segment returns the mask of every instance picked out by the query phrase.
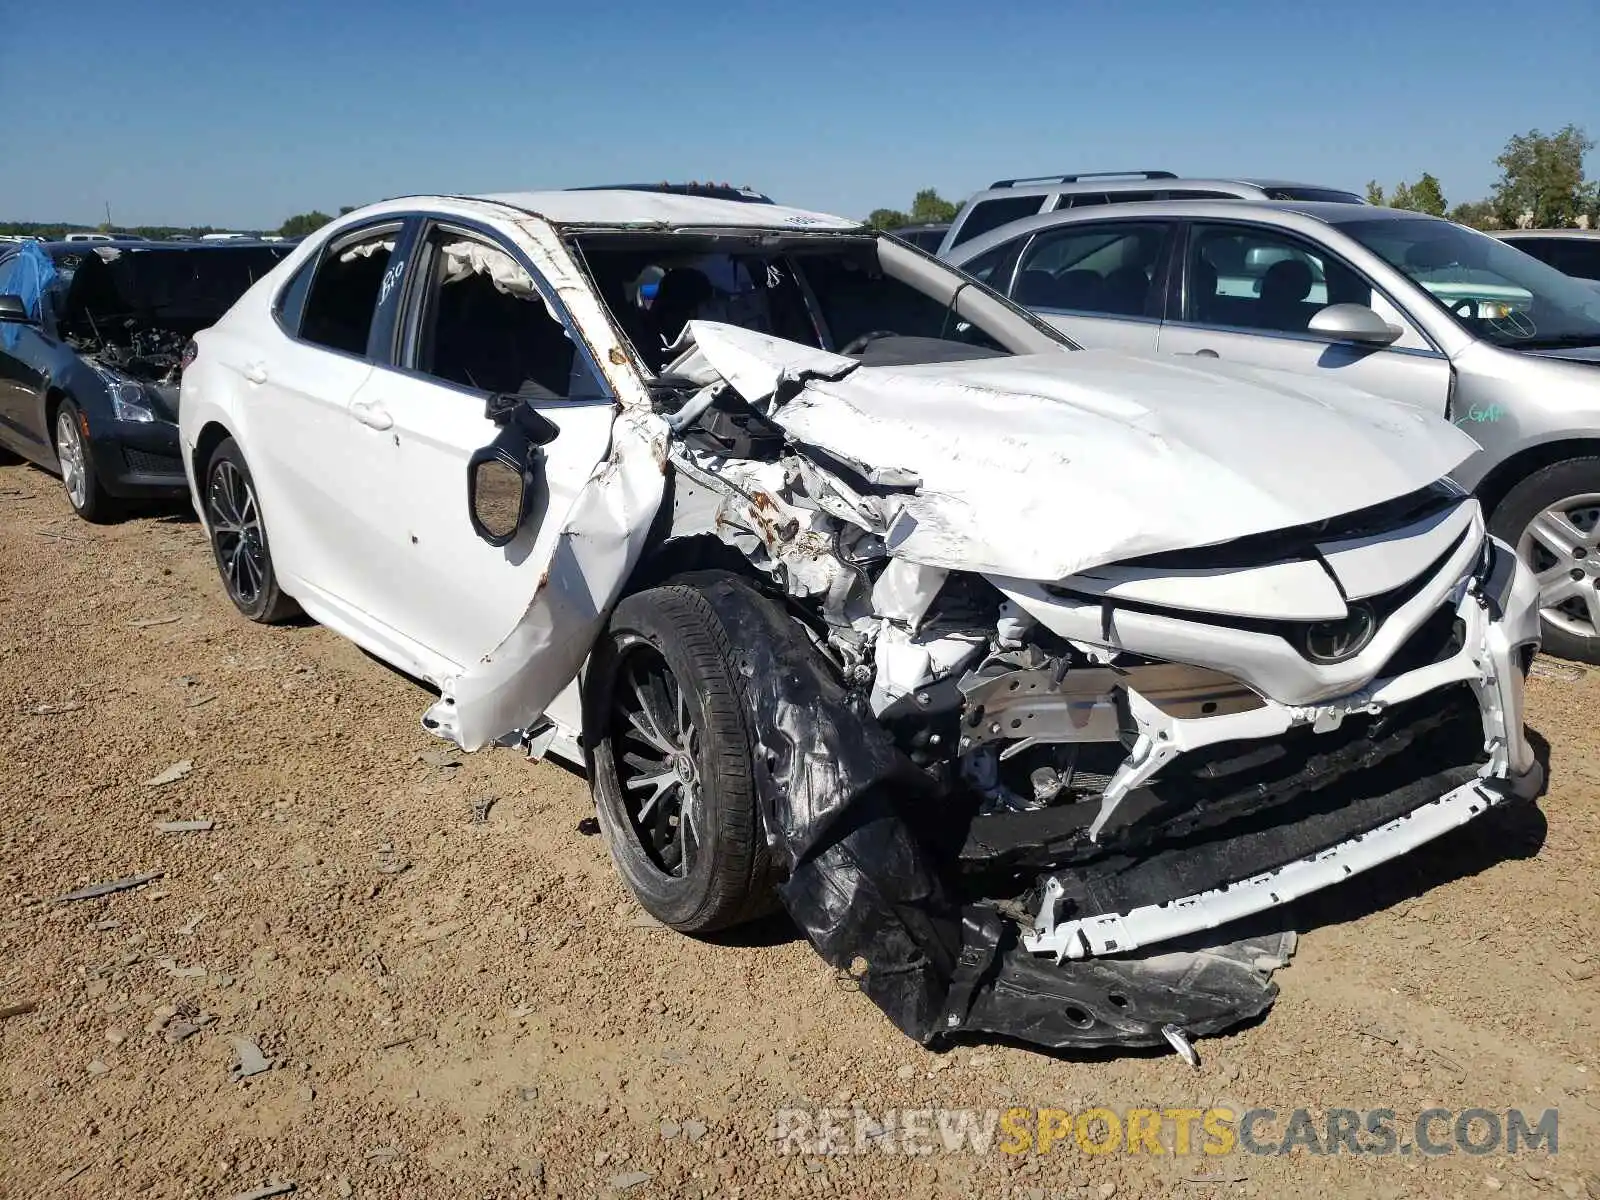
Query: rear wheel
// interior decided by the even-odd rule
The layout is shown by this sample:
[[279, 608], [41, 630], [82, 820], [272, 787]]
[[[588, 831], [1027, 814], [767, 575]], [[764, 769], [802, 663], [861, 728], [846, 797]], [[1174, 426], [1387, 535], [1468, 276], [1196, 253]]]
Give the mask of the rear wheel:
[[593, 738], [590, 768], [599, 821], [617, 868], [643, 907], [663, 923], [688, 933], [710, 932], [759, 916], [774, 906], [772, 867], [757, 807], [748, 726], [734, 674], [729, 639], [710, 604], [692, 585], [670, 584], [626, 597], [616, 608], [585, 675], [585, 730]]
[[1513, 487], [1493, 512], [1490, 531], [1518, 549], [1519, 558], [1533, 571], [1539, 583], [1542, 636], [1545, 652], [1561, 657], [1600, 665], [1600, 457], [1564, 460], [1536, 471]]
[[87, 433], [87, 424], [78, 406], [71, 400], [64, 400], [57, 410], [54, 427], [54, 446], [66, 495], [75, 513], [83, 519], [92, 523], [103, 523], [113, 520], [118, 514], [116, 502], [101, 485]]
[[230, 437], [216, 448], [206, 468], [204, 489], [206, 516], [214, 557], [227, 594], [242, 614], [258, 623], [279, 623], [295, 615], [299, 608], [278, 586], [253, 479], [237, 444]]

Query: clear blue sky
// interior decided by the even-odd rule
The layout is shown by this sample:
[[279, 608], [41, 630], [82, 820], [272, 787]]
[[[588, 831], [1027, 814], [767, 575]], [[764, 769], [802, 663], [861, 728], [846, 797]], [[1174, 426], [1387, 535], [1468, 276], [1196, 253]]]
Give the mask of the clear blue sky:
[[274, 227], [290, 214], [416, 192], [497, 190], [708, 176], [761, 187], [785, 202], [858, 215], [880, 205], [903, 207], [921, 185], [959, 199], [997, 176], [1154, 166], [1184, 173], [1284, 176], [1357, 188], [1374, 176], [1386, 186], [1431, 169], [1452, 203], [1485, 195], [1497, 173], [1492, 160], [1510, 134], [1576, 122], [1600, 137], [1600, 0], [1549, 0], [1518, 18], [1515, 5], [1472, 0], [1339, 4], [1221, 0], [1027, 3], [933, 0], [903, 7], [818, 0], [755, 9], [700, 0], [422, 3], [418, 0], [219, 3], [0, 0], [0, 219], [99, 222], [109, 200], [115, 222]]

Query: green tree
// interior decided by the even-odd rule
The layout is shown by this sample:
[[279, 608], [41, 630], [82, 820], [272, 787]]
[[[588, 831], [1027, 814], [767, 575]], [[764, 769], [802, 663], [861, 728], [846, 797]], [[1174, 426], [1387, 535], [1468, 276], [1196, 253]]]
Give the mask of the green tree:
[[1412, 188], [1412, 199], [1415, 210], [1432, 215], [1443, 217], [1447, 209], [1447, 204], [1439, 181], [1428, 172], [1424, 172], [1417, 183]]
[[1368, 203], [1373, 205], [1382, 206], [1386, 204], [1385, 193], [1381, 185], [1375, 180], [1369, 180], [1366, 185], [1365, 196]]
[[1487, 199], [1459, 204], [1449, 211], [1449, 219], [1465, 226], [1482, 230], [1499, 228], [1499, 223], [1496, 219], [1494, 204]]
[[866, 220], [867, 225], [876, 230], [892, 230], [912, 223], [911, 218], [903, 211], [882, 208], [871, 211]]
[[310, 234], [332, 220], [329, 215], [317, 210], [308, 213], [298, 214], [286, 219], [278, 232], [282, 237], [300, 237]]
[[959, 210], [959, 205], [942, 199], [934, 188], [927, 188], [916, 192], [910, 212], [910, 223], [925, 224], [941, 224], [953, 221]]
[[1589, 191], [1585, 186], [1584, 156], [1596, 143], [1580, 128], [1570, 123], [1554, 135], [1542, 135], [1537, 129], [1511, 137], [1496, 161], [1503, 172], [1495, 186], [1493, 200], [1498, 220], [1507, 227], [1518, 227], [1528, 220], [1535, 229], [1572, 226], [1588, 205]]
[[1403, 181], [1392, 189], [1387, 203], [1389, 207], [1408, 210], [1415, 210], [1416, 206], [1411, 186]]
[[347, 206], [341, 206], [339, 210], [339, 216], [343, 216], [355, 211], [355, 206], [345, 205]]

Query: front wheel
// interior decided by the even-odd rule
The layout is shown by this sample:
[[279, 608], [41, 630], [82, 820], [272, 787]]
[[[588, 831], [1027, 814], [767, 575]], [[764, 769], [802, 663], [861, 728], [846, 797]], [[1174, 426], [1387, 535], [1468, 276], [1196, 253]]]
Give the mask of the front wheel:
[[236, 442], [230, 438], [221, 443], [210, 458], [204, 477], [205, 510], [215, 562], [228, 595], [240, 612], [252, 621], [265, 624], [280, 623], [298, 612], [295, 602], [279, 589], [253, 478]]
[[101, 484], [87, 433], [87, 423], [75, 401], [65, 399], [57, 410], [54, 429], [54, 446], [66, 495], [75, 513], [86, 521], [99, 524], [114, 520], [118, 514], [116, 502]]
[[1600, 457], [1563, 460], [1535, 471], [1511, 489], [1494, 511], [1490, 523], [1491, 532], [1513, 546], [1539, 582], [1543, 649], [1554, 656], [1600, 665]]
[[631, 595], [619, 603], [593, 654], [584, 680], [586, 741], [591, 745], [590, 770], [599, 823], [618, 870], [643, 907], [664, 924], [688, 933], [705, 933], [730, 926], [769, 912], [775, 899], [771, 862], [757, 806], [748, 725], [736, 680], [729, 637], [709, 602], [692, 585], [670, 584]]

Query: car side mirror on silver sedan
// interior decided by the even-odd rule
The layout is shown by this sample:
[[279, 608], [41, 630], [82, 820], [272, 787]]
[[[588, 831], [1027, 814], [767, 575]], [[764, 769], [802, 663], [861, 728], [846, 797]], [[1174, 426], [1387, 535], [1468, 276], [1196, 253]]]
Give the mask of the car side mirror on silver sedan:
[[542, 486], [541, 449], [559, 435], [559, 426], [515, 396], [491, 396], [486, 405], [486, 416], [502, 427], [492, 444], [473, 453], [468, 465], [468, 515], [476, 535], [493, 547], [504, 547], [515, 538], [533, 508], [538, 489]]
[[1375, 346], [1386, 346], [1397, 340], [1404, 331], [1400, 327], [1390, 324], [1369, 306], [1353, 303], [1341, 303], [1326, 306], [1313, 315], [1308, 325], [1308, 332], [1335, 340]]
[[20, 296], [12, 294], [2, 294], [0, 298], [0, 322], [27, 324], [35, 324], [30, 316], [26, 305]]

